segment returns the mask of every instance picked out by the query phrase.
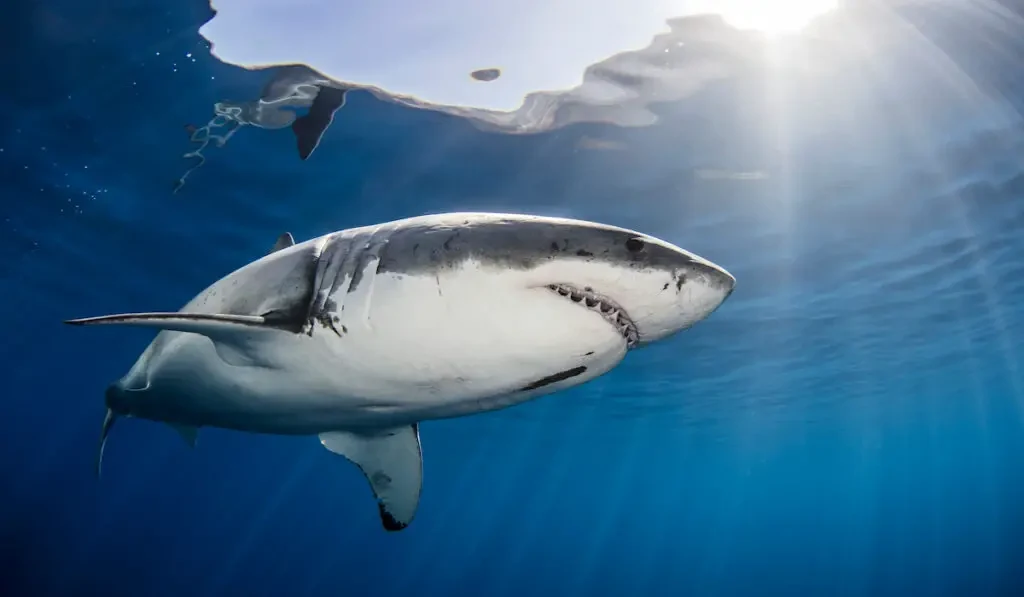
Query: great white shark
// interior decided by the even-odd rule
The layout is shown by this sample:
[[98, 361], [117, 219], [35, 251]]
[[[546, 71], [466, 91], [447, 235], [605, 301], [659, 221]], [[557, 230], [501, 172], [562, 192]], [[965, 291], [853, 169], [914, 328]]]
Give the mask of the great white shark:
[[111, 428], [118, 417], [133, 417], [168, 423], [193, 444], [200, 427], [216, 427], [265, 434], [318, 435], [323, 446], [355, 463], [364, 473], [377, 500], [383, 527], [391, 532], [405, 528], [416, 514], [422, 483], [422, 459], [418, 425], [421, 421], [462, 416], [504, 408], [590, 381], [617, 366], [628, 351], [668, 337], [710, 316], [734, 290], [735, 278], [718, 265], [662, 240], [629, 229], [572, 219], [496, 213], [449, 213], [423, 216], [330, 233], [296, 244], [288, 232], [281, 236], [267, 255], [234, 271], [209, 286], [178, 311], [119, 314], [66, 321], [76, 325], [116, 324], [148, 327], [160, 330], [126, 375], [108, 387], [97, 469]]

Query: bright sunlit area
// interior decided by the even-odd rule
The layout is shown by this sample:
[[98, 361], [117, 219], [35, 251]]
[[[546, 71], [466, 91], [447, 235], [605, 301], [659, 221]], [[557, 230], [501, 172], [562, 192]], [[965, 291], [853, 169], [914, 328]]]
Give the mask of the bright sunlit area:
[[840, 0], [779, 0], [775, 1], [757, 0], [712, 0], [706, 3], [707, 12], [718, 12], [731, 24], [742, 29], [752, 29], [771, 34], [785, 34], [797, 32], [805, 27], [814, 19], [836, 8]]
[[340, 3], [333, 0], [216, 0], [217, 15], [199, 31], [214, 44], [213, 53], [224, 62], [251, 68], [293, 63], [306, 64], [333, 79], [356, 85], [376, 87], [392, 95], [410, 96], [428, 104], [506, 111], [518, 109], [529, 92], [564, 91], [580, 85], [586, 68], [621, 52], [646, 48], [657, 34], [668, 32], [668, 19], [702, 13], [718, 13], [732, 26], [774, 34], [791, 34], [836, 6], [838, 0], [644, 0], [583, 2], [579, 0], [522, 0], [513, 4], [462, 0], [440, 0], [429, 5], [411, 0], [381, 0], [363, 3]]

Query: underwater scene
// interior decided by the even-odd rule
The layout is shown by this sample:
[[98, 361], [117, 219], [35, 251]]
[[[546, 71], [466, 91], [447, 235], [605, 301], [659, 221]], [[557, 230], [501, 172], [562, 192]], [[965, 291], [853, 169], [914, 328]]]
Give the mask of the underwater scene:
[[0, 90], [0, 327], [4, 387], [0, 425], [0, 594], [7, 596], [754, 596], [1024, 596], [1024, 3], [1017, 0], [524, 0], [519, 5], [472, 1], [189, 0], [15, 1], [2, 21], [5, 83]]

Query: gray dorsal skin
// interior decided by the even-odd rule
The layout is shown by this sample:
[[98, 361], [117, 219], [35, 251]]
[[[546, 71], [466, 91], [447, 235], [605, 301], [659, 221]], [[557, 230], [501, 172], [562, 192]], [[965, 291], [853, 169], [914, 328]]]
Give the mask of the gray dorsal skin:
[[292, 246], [295, 244], [295, 240], [290, 232], [283, 232], [278, 238], [268, 253], [273, 253]]
[[333, 121], [335, 112], [343, 106], [345, 102], [346, 90], [325, 86], [318, 86], [319, 90], [307, 113], [294, 121], [291, 127], [296, 137], [297, 149], [301, 160], [306, 160], [318, 146], [324, 133]]

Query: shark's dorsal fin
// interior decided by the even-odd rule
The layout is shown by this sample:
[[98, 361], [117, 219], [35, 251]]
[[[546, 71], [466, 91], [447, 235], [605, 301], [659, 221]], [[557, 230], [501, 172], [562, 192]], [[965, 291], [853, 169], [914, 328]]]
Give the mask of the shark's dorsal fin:
[[344, 457], [358, 466], [362, 470], [370, 485], [378, 502], [380, 516], [384, 528], [389, 531], [398, 531], [407, 527], [414, 517], [418, 504], [422, 483], [422, 457], [417, 424], [366, 433], [357, 433], [342, 431], [320, 433], [319, 438], [325, 448]]
[[294, 238], [290, 232], [283, 232], [278, 238], [270, 250], [268, 254], [273, 253], [292, 246], [295, 244]]

